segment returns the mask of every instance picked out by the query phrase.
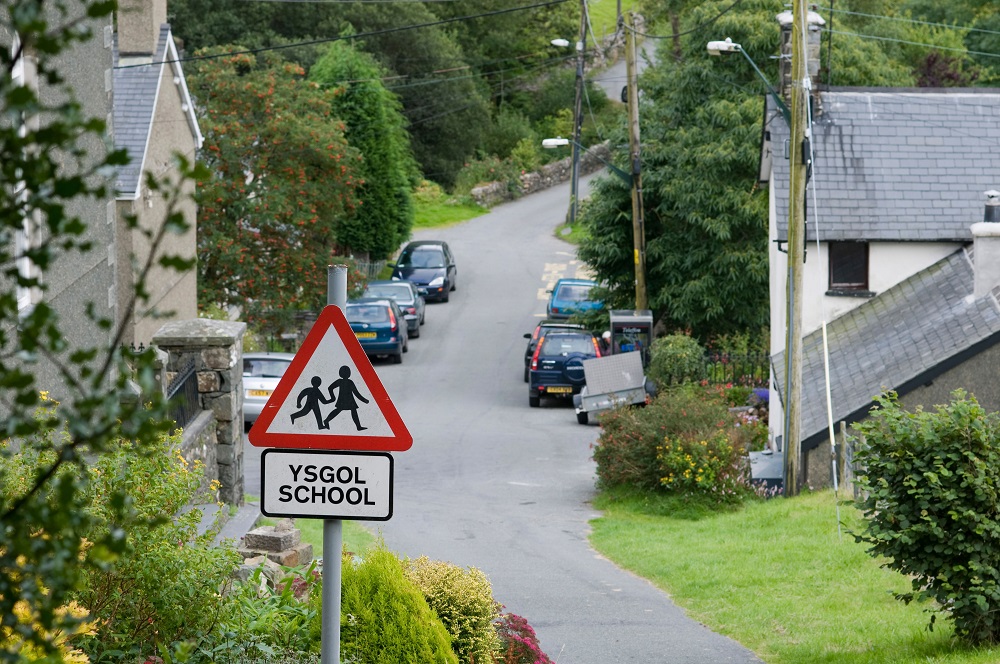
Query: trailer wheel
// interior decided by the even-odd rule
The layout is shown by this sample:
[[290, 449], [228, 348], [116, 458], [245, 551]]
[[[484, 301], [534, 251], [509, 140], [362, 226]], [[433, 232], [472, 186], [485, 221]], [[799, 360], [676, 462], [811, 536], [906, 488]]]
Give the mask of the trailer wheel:
[[586, 425], [589, 421], [589, 417], [587, 412], [578, 412], [576, 415], [577, 421], [579, 424]]

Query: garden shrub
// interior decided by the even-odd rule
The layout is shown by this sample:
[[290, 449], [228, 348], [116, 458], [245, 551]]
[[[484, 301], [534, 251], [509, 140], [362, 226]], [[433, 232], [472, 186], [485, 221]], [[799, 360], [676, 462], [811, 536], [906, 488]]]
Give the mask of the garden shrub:
[[[226, 601], [224, 593], [241, 558], [232, 548], [214, 546], [215, 530], [197, 535], [201, 514], [196, 508], [173, 518], [192, 502], [204, 476], [200, 463], [190, 463], [179, 453], [180, 436], [163, 436], [155, 444], [147, 443], [141, 455], [134, 444], [124, 440], [89, 467], [89, 511], [98, 518], [98, 528], [87, 538], [98, 542], [108, 530], [119, 530], [127, 540], [127, 550], [111, 564], [87, 568], [76, 598], [97, 624], [96, 634], [81, 643], [85, 651], [103, 661], [132, 661], [136, 655], [156, 653], [162, 645], [211, 632]], [[125, 522], [112, 522], [106, 496], [114, 495], [112, 489], [124, 490], [131, 505], [131, 517]]]
[[718, 395], [696, 384], [669, 387], [643, 408], [630, 408], [616, 409], [601, 416], [601, 433], [593, 453], [597, 466], [598, 483], [603, 487], [630, 486], [650, 491], [662, 490], [659, 450], [667, 437], [688, 439], [709, 438], [717, 431], [731, 427], [734, 419]]
[[490, 583], [483, 571], [473, 568], [464, 569], [451, 563], [431, 560], [424, 556], [406, 563], [406, 575], [421, 589], [428, 604], [439, 616], [452, 637], [452, 647], [460, 662], [474, 664], [491, 663], [500, 651], [500, 640], [493, 623], [499, 616], [500, 605], [494, 600]]
[[749, 493], [749, 461], [744, 448], [731, 438], [731, 430], [715, 430], [711, 435], [690, 437], [684, 436], [667, 436], [658, 450], [658, 459], [661, 475], [661, 485], [668, 491], [679, 493], [700, 494], [721, 503], [738, 502]]
[[866, 520], [864, 530], [854, 538], [869, 545], [868, 553], [911, 579], [912, 591], [895, 595], [901, 602], [932, 600], [931, 627], [939, 612], [953, 622], [957, 637], [974, 644], [1000, 643], [1000, 415], [986, 412], [974, 398], [957, 389], [950, 404], [936, 406], [934, 412], [905, 412], [893, 392], [879, 397], [868, 419], [854, 426], [863, 437], [855, 456], [859, 467], [857, 481], [865, 493], [858, 505]]
[[501, 654], [496, 660], [498, 664], [555, 664], [542, 650], [535, 632], [524, 617], [509, 613], [502, 613], [495, 623], [495, 627], [501, 643]]
[[650, 348], [650, 363], [646, 375], [656, 382], [661, 389], [671, 385], [704, 380], [705, 376], [704, 349], [696, 340], [686, 335], [677, 334], [660, 337], [654, 340]]
[[509, 106], [504, 106], [497, 113], [489, 129], [483, 137], [481, 149], [483, 153], [503, 158], [507, 158], [511, 156], [516, 146], [525, 140], [540, 147], [541, 139], [537, 137], [527, 117]]
[[504, 182], [508, 190], [514, 191], [518, 190], [520, 181], [520, 170], [508, 159], [503, 159], [493, 156], [472, 160], [465, 165], [458, 174], [454, 190], [457, 195], [469, 194], [471, 190], [480, 185], [492, 182]]
[[[403, 563], [381, 543], [369, 549], [362, 559], [345, 557], [342, 570], [341, 605], [341, 659], [352, 664], [458, 664], [447, 628], [428, 605], [421, 591], [404, 573]], [[322, 625], [319, 610], [312, 622], [313, 642], [319, 647]], [[322, 605], [321, 580], [310, 596], [310, 602], [316, 609]]]
[[313, 640], [319, 636], [313, 632], [314, 622], [320, 619], [319, 612], [321, 603], [311, 601], [314, 596], [321, 595], [320, 576], [314, 561], [307, 565], [295, 568], [283, 568], [284, 574], [276, 583], [270, 581], [262, 565], [256, 568], [245, 581], [235, 583], [227, 598], [225, 614], [221, 617], [222, 631], [226, 636], [226, 641], [218, 643], [216, 647], [224, 649], [234, 661], [243, 661], [248, 658], [267, 656], [268, 662], [281, 656], [303, 660], [311, 657], [310, 651], [319, 650], [320, 644]]

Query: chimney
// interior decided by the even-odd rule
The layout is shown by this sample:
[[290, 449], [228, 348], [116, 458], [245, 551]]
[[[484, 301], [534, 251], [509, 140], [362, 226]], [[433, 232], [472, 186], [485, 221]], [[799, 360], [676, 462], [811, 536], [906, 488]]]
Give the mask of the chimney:
[[119, 0], [117, 17], [119, 53], [123, 56], [136, 56], [146, 55], [151, 56], [155, 53], [159, 39], [161, 25], [166, 23], [167, 8], [165, 0]]
[[[807, 11], [807, 23], [808, 27], [806, 38], [807, 72], [811, 82], [811, 89], [810, 93], [813, 115], [818, 116], [821, 112], [818, 77], [820, 69], [821, 31], [826, 22], [819, 14], [813, 11]], [[791, 34], [793, 23], [793, 11], [787, 10], [775, 16], [781, 28], [781, 41], [779, 63], [779, 92], [787, 105], [791, 104], [792, 49]]]
[[978, 299], [989, 293], [1000, 284], [1000, 191], [994, 190], [984, 192], [987, 197], [983, 222], [974, 224], [971, 228], [974, 240], [973, 250], [974, 268], [974, 297]]

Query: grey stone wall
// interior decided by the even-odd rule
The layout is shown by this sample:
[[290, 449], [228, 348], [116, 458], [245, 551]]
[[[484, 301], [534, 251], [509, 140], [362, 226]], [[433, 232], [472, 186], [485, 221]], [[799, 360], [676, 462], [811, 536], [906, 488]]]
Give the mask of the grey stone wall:
[[170, 322], [161, 327], [151, 340], [155, 345], [168, 353], [167, 369], [168, 379], [189, 362], [194, 361], [202, 410], [209, 411], [215, 426], [206, 425], [200, 436], [201, 442], [184, 444], [214, 445], [214, 450], [205, 449], [206, 464], [214, 454], [216, 475], [221, 484], [220, 497], [222, 501], [231, 504], [242, 505], [244, 500], [243, 483], [242, 341], [247, 325], [241, 322], [198, 319]]
[[[513, 200], [525, 195], [539, 191], [569, 180], [572, 174], [572, 158], [568, 157], [562, 160], [545, 165], [539, 171], [522, 174], [517, 191], [511, 191], [506, 182], [495, 182], [487, 183], [473, 189], [470, 193], [479, 205], [490, 207], [503, 202]], [[611, 152], [606, 142], [595, 147], [580, 151], [580, 174], [584, 175], [595, 172], [606, 166], [601, 160], [611, 161]]]

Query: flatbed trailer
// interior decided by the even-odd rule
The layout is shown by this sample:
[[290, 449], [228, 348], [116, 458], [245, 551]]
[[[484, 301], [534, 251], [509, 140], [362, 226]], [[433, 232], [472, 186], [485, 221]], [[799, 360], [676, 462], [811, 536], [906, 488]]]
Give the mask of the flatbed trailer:
[[607, 411], [620, 406], [645, 404], [648, 397], [655, 396], [655, 388], [652, 382], [647, 380], [644, 374], [641, 351], [632, 351], [584, 360], [583, 365], [586, 382], [580, 393], [574, 396], [573, 400], [578, 423], [587, 424], [591, 415]]

